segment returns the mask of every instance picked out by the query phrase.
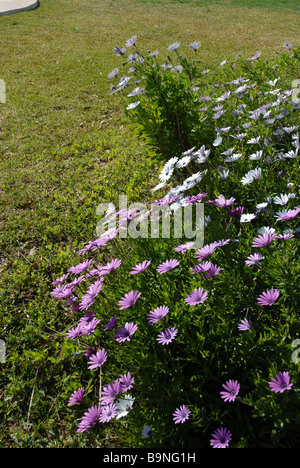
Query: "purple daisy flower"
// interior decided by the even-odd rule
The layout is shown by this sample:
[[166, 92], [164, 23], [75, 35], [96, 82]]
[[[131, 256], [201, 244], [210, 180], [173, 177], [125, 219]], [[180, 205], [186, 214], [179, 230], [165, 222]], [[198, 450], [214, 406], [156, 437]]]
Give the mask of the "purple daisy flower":
[[179, 265], [180, 263], [179, 261], [172, 259], [170, 260], [166, 260], [168, 261], [164, 262], [157, 267], [157, 271], [161, 274], [165, 273], [173, 269]]
[[101, 279], [99, 280], [98, 280], [93, 284], [89, 286], [85, 295], [82, 296], [81, 301], [79, 305], [80, 310], [88, 309], [94, 302], [96, 298], [100, 292], [103, 286], [103, 280]]
[[115, 327], [117, 322], [117, 318], [116, 314], [112, 317], [111, 317], [109, 321], [105, 324], [103, 328], [105, 329], [103, 330], [106, 330], [111, 329]]
[[106, 362], [107, 358], [107, 353], [105, 349], [100, 349], [97, 353], [91, 356], [90, 359], [88, 363], [89, 365], [88, 369], [94, 369], [100, 367]]
[[85, 387], [80, 387], [78, 390], [73, 392], [68, 401], [68, 406], [79, 404], [83, 402], [84, 388]]
[[211, 264], [207, 271], [204, 273], [204, 277], [207, 278], [209, 278], [217, 276], [221, 270], [221, 268], [216, 265], [212, 264]]
[[115, 404], [113, 403], [111, 404], [109, 404], [103, 407], [101, 407], [101, 411], [99, 417], [99, 422], [105, 423], [103, 422], [108, 422], [117, 415], [117, 408]]
[[177, 252], [185, 252], [193, 247], [195, 243], [193, 242], [188, 242], [188, 243], [177, 246], [179, 247], [177, 247], [173, 249]]
[[93, 319], [89, 321], [84, 324], [85, 323], [80, 324], [82, 325], [82, 335], [89, 335], [94, 332], [97, 326], [100, 322], [100, 319], [97, 319], [95, 316]]
[[210, 445], [214, 448], [227, 448], [232, 437], [230, 431], [225, 428], [220, 428], [215, 431], [212, 435], [212, 439], [210, 441]]
[[126, 322], [124, 326], [117, 329], [117, 331], [116, 335], [114, 335], [115, 340], [119, 342], [130, 341], [130, 336], [135, 333], [138, 327], [138, 325], [133, 322]]
[[271, 382], [268, 382], [268, 383], [270, 387], [271, 391], [278, 393], [282, 393], [286, 390], [290, 390], [293, 385], [290, 381], [290, 377], [288, 372], [280, 372], [276, 374], [277, 379], [273, 377], [271, 378]]
[[268, 290], [264, 292], [257, 298], [257, 302], [261, 305], [263, 306], [267, 305], [268, 306], [272, 306], [278, 298], [280, 294], [280, 291], [272, 288], [271, 290]]
[[245, 262], [248, 266], [256, 265], [254, 264], [260, 264], [259, 261], [264, 258], [260, 253], [256, 253], [256, 254], [251, 255], [247, 257], [247, 261], [246, 259]]
[[231, 380], [231, 379], [221, 386], [226, 390], [221, 392], [220, 391], [221, 398], [224, 399], [225, 403], [227, 401], [231, 402], [235, 401], [237, 395], [238, 395], [240, 388], [240, 384], [235, 380]]
[[211, 268], [212, 264], [210, 261], [206, 261], [199, 264], [194, 267], [191, 268], [192, 273], [205, 273]]
[[75, 339], [81, 336], [82, 336], [82, 324], [78, 324], [77, 326], [71, 329], [66, 332], [66, 337], [70, 339]]
[[279, 221], [286, 221], [292, 219], [296, 216], [297, 216], [300, 211], [300, 208], [296, 208], [285, 212], [279, 213], [278, 218]]
[[100, 397], [99, 401], [103, 407], [104, 404], [105, 406], [109, 404], [113, 403], [115, 398], [120, 391], [120, 383], [119, 379], [117, 379], [109, 384], [105, 385], [102, 392], [100, 393]]
[[100, 276], [105, 275], [116, 269], [122, 264], [122, 260], [118, 259], [113, 259], [112, 261], [108, 263], [104, 266], [100, 268], [99, 273]]
[[78, 426], [77, 432], [81, 433], [91, 428], [92, 427], [98, 422], [101, 411], [101, 409], [100, 405], [98, 406], [96, 405], [90, 408], [89, 408], [87, 412], [85, 412]]
[[125, 294], [125, 297], [122, 297], [120, 301], [118, 303], [120, 310], [122, 310], [128, 308], [136, 303], [137, 299], [141, 296], [141, 293], [136, 290]]
[[237, 219], [240, 219], [244, 211], [244, 207], [240, 206], [235, 208], [234, 208], [230, 210], [229, 211], [230, 215], [233, 217]]
[[152, 324], [156, 323], [158, 321], [164, 317], [169, 312], [169, 308], [166, 306], [161, 306], [156, 308], [148, 314], [148, 321]]
[[252, 326], [249, 320], [245, 318], [246, 319], [241, 320], [240, 324], [238, 324], [238, 329], [241, 331], [246, 331], [251, 329], [252, 327]]
[[128, 390], [132, 388], [134, 380], [134, 376], [133, 378], [130, 372], [129, 372], [126, 374], [121, 375], [120, 380], [119, 378], [120, 384], [120, 389], [121, 393], [125, 393]]
[[186, 299], [185, 297], [185, 302], [191, 306], [194, 306], [202, 303], [206, 300], [208, 296], [208, 292], [203, 290], [203, 288], [197, 288], [199, 289], [195, 289]]
[[167, 328], [163, 331], [158, 334], [157, 340], [160, 344], [165, 345], [170, 343], [176, 336], [178, 332], [178, 330], [174, 327], [172, 328]]
[[173, 419], [175, 424], [184, 423], [187, 419], [188, 421], [191, 412], [189, 408], [187, 406], [183, 405], [182, 405], [178, 408], [177, 408], [173, 414]]
[[86, 261], [79, 264], [75, 266], [71, 267], [67, 270], [70, 273], [77, 274], [81, 273], [87, 269], [93, 261], [93, 259], [89, 259], [91, 260], [86, 260]]
[[146, 259], [144, 262], [138, 264], [131, 270], [129, 274], [132, 275], [133, 275], [137, 274], [142, 273], [148, 268], [151, 263], [151, 260], [147, 261]]
[[61, 284], [54, 288], [54, 290], [49, 294], [53, 297], [60, 298], [62, 299], [67, 298], [71, 296], [73, 292], [73, 286]]
[[217, 247], [216, 241], [212, 243], [208, 244], [198, 250], [197, 251], [195, 254], [196, 257], [200, 259], [206, 258], [207, 257], [211, 255]]
[[262, 234], [261, 234], [257, 237], [253, 239], [252, 246], [253, 247], [261, 248], [269, 245], [276, 237], [276, 236], [275, 232], [271, 231], [267, 231]]

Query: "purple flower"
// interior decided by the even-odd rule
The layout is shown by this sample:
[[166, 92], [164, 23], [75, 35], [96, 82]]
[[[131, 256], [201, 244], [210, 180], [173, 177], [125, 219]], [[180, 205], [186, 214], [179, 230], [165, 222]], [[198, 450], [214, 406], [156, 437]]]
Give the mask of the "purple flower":
[[214, 277], [218, 275], [221, 269], [221, 268], [216, 265], [212, 264], [210, 266], [204, 275], [205, 278], [209, 278]]
[[87, 269], [93, 261], [93, 259], [89, 260], [86, 260], [86, 261], [79, 264], [75, 266], [71, 267], [67, 270], [70, 273], [77, 274], [81, 273]]
[[200, 46], [200, 42], [194, 41], [196, 42], [194, 42], [190, 44], [189, 43], [189, 47], [196, 51], [199, 47]]
[[59, 278], [58, 278], [51, 283], [53, 285], [57, 285], [61, 284], [65, 282], [69, 275], [69, 273], [63, 275]]
[[297, 216], [300, 211], [300, 208], [296, 208], [285, 212], [279, 213], [278, 218], [279, 221], [286, 221], [292, 219], [296, 216]]
[[227, 448], [232, 437], [230, 431], [225, 428], [220, 428], [215, 431], [212, 435], [212, 439], [210, 441], [210, 445], [214, 448]]
[[100, 399], [99, 400], [102, 406], [107, 405], [113, 403], [115, 398], [120, 391], [120, 383], [118, 379], [113, 382], [104, 386], [103, 390], [100, 395]]
[[220, 207], [225, 207], [229, 206], [234, 203], [235, 199], [236, 198], [231, 197], [230, 199], [226, 199], [224, 195], [222, 193], [218, 198], [212, 201], [209, 202], [214, 205]]
[[109, 321], [105, 324], [103, 328], [105, 329], [103, 330], [107, 330], [115, 327], [117, 322], [117, 320], [116, 313], [115, 315], [111, 317]]
[[88, 309], [94, 302], [97, 296], [100, 292], [103, 286], [103, 280], [101, 279], [99, 280], [98, 280], [93, 284], [89, 286], [85, 295], [82, 296], [81, 301], [79, 305], [80, 310]]
[[271, 378], [271, 382], [268, 382], [268, 383], [270, 387], [271, 391], [276, 392], [282, 393], [286, 390], [290, 390], [293, 385], [290, 381], [290, 377], [288, 372], [280, 372], [276, 374], [277, 379], [273, 377]]
[[174, 42], [176, 43], [171, 43], [173, 44], [169, 45], [167, 49], [170, 51], [174, 51], [175, 50], [180, 46], [180, 42]]
[[208, 244], [201, 248], [197, 250], [197, 251], [195, 254], [196, 257], [200, 259], [206, 258], [207, 257], [211, 255], [217, 247], [216, 241], [212, 243]]
[[188, 242], [188, 243], [177, 246], [179, 247], [177, 247], [173, 249], [177, 252], [185, 252], [193, 247], [194, 243], [195, 242]]
[[68, 401], [68, 406], [79, 404], [83, 402], [84, 387], [80, 387], [78, 390], [73, 392]]
[[111, 404], [109, 404], [103, 407], [101, 407], [101, 411], [99, 417], [99, 422], [103, 422], [102, 423], [110, 421], [113, 418], [117, 415], [117, 408], [115, 404], [113, 403]]
[[120, 380], [119, 378], [120, 384], [120, 389], [121, 393], [125, 393], [128, 390], [132, 388], [134, 380], [134, 376], [133, 378], [130, 372], [129, 372], [126, 374], [121, 375]]
[[136, 265], [132, 270], [129, 274], [133, 275], [137, 274], [142, 273], [148, 268], [151, 263], [151, 259], [150, 261], [145, 260], [145, 261]]
[[173, 414], [173, 419], [175, 424], [183, 423], [187, 420], [189, 419], [190, 413], [191, 412], [189, 408], [187, 406], [183, 405], [182, 405], [178, 408], [177, 408]]
[[169, 311], [169, 308], [166, 306], [161, 306], [156, 308], [148, 314], [148, 321], [152, 324], [156, 323], [158, 321], [164, 317]]
[[229, 211], [230, 215], [235, 218], [240, 219], [244, 211], [244, 207], [240, 206], [235, 208], [234, 208], [230, 210]]
[[208, 292], [203, 290], [203, 288], [197, 288], [199, 289], [195, 289], [186, 299], [185, 297], [185, 302], [191, 306], [194, 306], [202, 303], [206, 300], [208, 296]]
[[66, 337], [70, 339], [75, 339], [82, 335], [82, 324], [78, 324], [77, 326], [71, 329], [66, 332]]
[[126, 324], [122, 327], [118, 328], [117, 331], [116, 335], [114, 335], [115, 340], [119, 342], [130, 341], [130, 336], [135, 333], [138, 327], [138, 325], [133, 322], [126, 322]]
[[263, 305], [272, 306], [278, 298], [280, 294], [280, 291], [272, 288], [271, 290], [268, 290], [264, 292], [257, 298], [257, 301], [260, 305], [265, 306]]
[[89, 362], [88, 361], [89, 366], [88, 369], [94, 369], [100, 367], [106, 362], [107, 358], [107, 351], [106, 353], [105, 349], [100, 349], [97, 353], [91, 356]]
[[192, 273], [205, 273], [211, 268], [212, 264], [210, 261], [206, 261], [199, 264], [194, 267], [191, 268]]
[[250, 330], [252, 326], [251, 325], [251, 324], [249, 320], [245, 318], [246, 319], [241, 320], [240, 324], [238, 324], [238, 329], [241, 331], [245, 331]]
[[73, 286], [60, 284], [49, 294], [53, 297], [65, 299], [71, 296], [73, 292]]
[[90, 321], [85, 323], [81, 323], [82, 329], [82, 335], [89, 335], [94, 332], [96, 327], [100, 322], [100, 320], [96, 318], [92, 318], [92, 320]]
[[167, 328], [163, 331], [158, 334], [157, 341], [163, 345], [168, 344], [175, 338], [178, 332], [178, 330], [174, 327], [172, 328]]
[[141, 293], [136, 290], [125, 294], [125, 297], [122, 297], [120, 301], [118, 303], [120, 310], [122, 310], [128, 308], [136, 303], [137, 299], [141, 296]]
[[264, 258], [260, 253], [256, 253], [256, 254], [248, 256], [246, 261], [244, 262], [249, 266], [251, 266], [259, 263], [260, 260]]
[[294, 234], [292, 233], [285, 232], [287, 233], [279, 234], [276, 236], [276, 239], [283, 240], [288, 240], [294, 237]]
[[99, 406], [96, 405], [90, 408], [89, 408], [87, 412], [85, 412], [78, 426], [77, 432], [81, 433], [89, 429], [95, 425], [98, 422], [101, 410], [100, 404]]
[[221, 392], [220, 391], [221, 398], [224, 399], [225, 403], [227, 401], [231, 402], [235, 401], [237, 395], [238, 395], [240, 388], [240, 384], [235, 380], [231, 380], [231, 379], [221, 386], [226, 390]]
[[108, 263], [104, 266], [100, 268], [100, 272], [99, 275], [105, 275], [109, 273], [117, 268], [122, 264], [122, 260], [118, 259], [113, 259], [112, 261]]
[[271, 231], [267, 231], [262, 234], [261, 234], [256, 238], [253, 239], [252, 246], [253, 247], [261, 248], [269, 245], [276, 237], [276, 236], [275, 232]]
[[173, 269], [178, 266], [180, 262], [176, 260], [172, 259], [173, 260], [168, 260], [165, 262], [164, 262], [157, 267], [157, 271], [161, 274], [165, 273]]

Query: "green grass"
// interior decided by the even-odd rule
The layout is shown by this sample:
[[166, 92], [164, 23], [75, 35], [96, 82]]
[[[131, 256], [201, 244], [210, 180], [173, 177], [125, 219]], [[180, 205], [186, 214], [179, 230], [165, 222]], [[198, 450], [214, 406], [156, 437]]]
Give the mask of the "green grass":
[[[118, 64], [112, 48], [136, 33], [145, 47], [163, 49], [175, 40], [187, 43], [200, 39], [203, 49], [203, 62], [210, 67], [226, 58], [234, 57], [238, 51], [251, 55], [261, 48], [267, 56], [274, 57], [286, 39], [295, 44], [299, 43], [299, 18], [292, 14], [284, 15], [271, 11], [262, 17], [258, 12], [218, 5], [213, 8], [190, 8], [188, 4], [162, 2], [155, 7], [150, 3], [121, 0], [114, 1], [42, 0], [39, 9], [0, 18], [0, 78], [5, 80], [7, 89], [7, 103], [0, 106], [0, 274], [0, 338], [6, 342], [7, 350], [6, 362], [0, 365], [0, 447], [68, 447], [91, 446], [88, 437], [77, 436], [73, 410], [66, 408], [66, 387], [76, 375], [76, 363], [67, 358], [61, 346], [61, 335], [72, 322], [62, 307], [50, 298], [51, 282], [77, 261], [76, 250], [93, 237], [97, 220], [96, 208], [102, 201], [117, 201], [118, 193], [126, 193], [132, 201], [146, 199], [157, 173], [157, 165], [141, 141], [137, 141], [126, 126], [119, 96], [108, 97], [109, 81], [106, 75]], [[106, 444], [118, 443], [111, 438]]]

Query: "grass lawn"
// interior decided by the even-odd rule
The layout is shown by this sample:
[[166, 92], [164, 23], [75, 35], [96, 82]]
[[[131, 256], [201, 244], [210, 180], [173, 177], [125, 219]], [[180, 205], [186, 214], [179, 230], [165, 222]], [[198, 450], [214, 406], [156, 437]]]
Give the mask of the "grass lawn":
[[[0, 18], [0, 79], [6, 80], [7, 102], [0, 105], [0, 301], [1, 308], [0, 338], [6, 342], [6, 363], [0, 363], [0, 447], [68, 447], [91, 446], [90, 437], [76, 435], [76, 423], [72, 412], [67, 407], [66, 383], [76, 375], [76, 365], [65, 356], [61, 347], [61, 336], [72, 321], [49, 295], [52, 281], [63, 273], [77, 259], [76, 251], [93, 237], [97, 221], [96, 208], [102, 201], [117, 202], [119, 193], [126, 193], [131, 201], [144, 201], [156, 180], [158, 165], [144, 145], [133, 136], [126, 125], [119, 96], [108, 96], [109, 86], [108, 74], [118, 63], [112, 50], [115, 45], [123, 46], [126, 40], [134, 34], [138, 35], [138, 41], [150, 50], [163, 49], [176, 40], [185, 44], [197, 40], [201, 41], [203, 64], [212, 68], [222, 60], [234, 58], [238, 52], [251, 55], [260, 50], [271, 60], [280, 50], [285, 41], [299, 46], [300, 5], [298, 1], [198, 1], [85, 0], [42, 0], [36, 10]], [[107, 446], [118, 445], [118, 439], [106, 440]]]

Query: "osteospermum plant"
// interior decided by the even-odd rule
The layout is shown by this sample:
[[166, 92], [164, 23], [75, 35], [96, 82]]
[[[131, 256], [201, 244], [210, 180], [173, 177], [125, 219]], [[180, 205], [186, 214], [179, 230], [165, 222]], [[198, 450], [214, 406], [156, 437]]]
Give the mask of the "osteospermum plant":
[[110, 93], [127, 92], [126, 112], [137, 131], [160, 157], [161, 165], [148, 203], [149, 215], [156, 207], [168, 207], [172, 222], [177, 211], [202, 204], [204, 233], [203, 245], [199, 246], [193, 239], [171, 235], [166, 238], [160, 226], [154, 237], [119, 238], [120, 229], [131, 224], [138, 214], [130, 211], [112, 217], [113, 222], [99, 238], [88, 241], [78, 253], [78, 263], [59, 279], [54, 279], [52, 296], [65, 304], [73, 321], [65, 335], [71, 355], [79, 355], [81, 379], [69, 395], [70, 408], [82, 409], [78, 432], [92, 431], [100, 439], [111, 424], [121, 438], [125, 428], [134, 438], [134, 446], [213, 447], [281, 447], [288, 441], [292, 447], [300, 437], [297, 431], [299, 364], [292, 360], [292, 341], [299, 336], [299, 301], [298, 288], [300, 276], [299, 255], [299, 104], [293, 100], [294, 91], [285, 69], [299, 70], [299, 51], [284, 51], [278, 63], [271, 66], [261, 61], [261, 52], [235, 64], [224, 62], [215, 72], [208, 72], [197, 56], [201, 48], [197, 41], [189, 45], [190, 58], [183, 58], [180, 43], [176, 42], [167, 47], [167, 60], [160, 64], [157, 52], [142, 54], [137, 46], [137, 37], [133, 35], [124, 46], [113, 49], [124, 66], [121, 78], [118, 66], [109, 76], [117, 81]]

